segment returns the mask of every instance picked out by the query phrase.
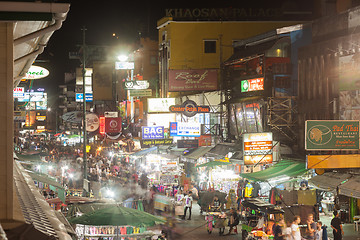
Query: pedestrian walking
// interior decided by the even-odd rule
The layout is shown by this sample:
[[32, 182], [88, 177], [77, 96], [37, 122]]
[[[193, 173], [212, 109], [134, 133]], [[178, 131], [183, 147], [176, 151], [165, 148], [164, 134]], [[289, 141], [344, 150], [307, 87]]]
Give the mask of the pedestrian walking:
[[342, 229], [341, 218], [340, 220], [338, 211], [334, 211], [334, 217], [331, 221], [331, 227], [333, 230], [333, 232], [334, 240], [342, 240], [342, 235], [344, 235], [343, 228]]
[[314, 240], [315, 236], [316, 227], [316, 223], [314, 222], [314, 218], [313, 214], [309, 214], [308, 216], [307, 223], [306, 234], [305, 238], [310, 240]]
[[292, 222], [291, 228], [293, 240], [299, 240], [303, 239], [301, 237], [300, 229], [298, 225], [301, 221], [300, 216], [295, 216], [294, 219], [293, 224]]
[[274, 233], [274, 239], [277, 240], [284, 240], [284, 236], [283, 229], [285, 225], [285, 222], [283, 218], [281, 218], [276, 224], [274, 228], [273, 235]]
[[188, 220], [191, 220], [192, 203], [193, 202], [192, 193], [193, 192], [189, 191], [188, 196], [187, 194], [184, 198], [185, 205], [184, 206], [184, 214], [183, 219], [187, 218], [186, 217], [187, 210], [189, 209], [189, 216]]

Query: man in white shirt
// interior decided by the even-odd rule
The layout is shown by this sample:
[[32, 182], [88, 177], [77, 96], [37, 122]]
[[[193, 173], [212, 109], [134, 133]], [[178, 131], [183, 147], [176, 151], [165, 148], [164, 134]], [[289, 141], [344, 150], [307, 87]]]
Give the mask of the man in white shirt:
[[189, 216], [188, 220], [191, 220], [191, 212], [193, 199], [192, 197], [192, 193], [193, 192], [189, 191], [188, 196], [187, 194], [184, 198], [185, 205], [184, 206], [184, 214], [183, 219], [187, 218], [186, 217], [187, 209], [189, 209]]
[[293, 240], [301, 240], [301, 236], [300, 229], [298, 225], [301, 221], [300, 216], [295, 216], [294, 219], [293, 224], [292, 222], [291, 228]]

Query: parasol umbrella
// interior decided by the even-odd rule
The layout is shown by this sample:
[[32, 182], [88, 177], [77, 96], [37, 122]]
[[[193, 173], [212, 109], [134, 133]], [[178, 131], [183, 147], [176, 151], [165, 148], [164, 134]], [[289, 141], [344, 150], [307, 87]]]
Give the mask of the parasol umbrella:
[[166, 221], [159, 217], [153, 215], [146, 212], [130, 208], [123, 207], [119, 205], [114, 205], [109, 207], [101, 209], [86, 213], [81, 216], [70, 219], [69, 222], [73, 224], [77, 224], [97, 226], [107, 226], [105, 225], [114, 226], [123, 226], [128, 225], [136, 227], [145, 226], [152, 226], [156, 224], [165, 223]]
[[209, 161], [211, 162], [207, 162], [196, 166], [196, 168], [203, 167], [211, 167], [220, 166], [233, 164], [229, 162], [215, 161]]

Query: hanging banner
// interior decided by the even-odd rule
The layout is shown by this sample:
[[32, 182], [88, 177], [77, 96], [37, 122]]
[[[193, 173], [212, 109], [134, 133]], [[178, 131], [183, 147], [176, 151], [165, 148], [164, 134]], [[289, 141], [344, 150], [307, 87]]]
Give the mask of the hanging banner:
[[121, 132], [122, 126], [122, 122], [120, 117], [116, 118], [105, 118], [105, 132], [108, 133], [117, 133]]
[[305, 128], [305, 149], [308, 150], [359, 150], [359, 121], [355, 120], [351, 121], [323, 120], [307, 120]]
[[217, 90], [218, 86], [218, 73], [216, 69], [197, 69], [195, 70], [168, 70], [169, 74], [169, 92], [195, 91], [202, 91]]

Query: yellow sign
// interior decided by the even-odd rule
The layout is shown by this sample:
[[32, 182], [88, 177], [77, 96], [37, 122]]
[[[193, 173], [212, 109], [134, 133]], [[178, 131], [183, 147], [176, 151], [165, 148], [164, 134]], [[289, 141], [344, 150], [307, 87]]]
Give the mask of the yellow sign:
[[92, 146], [88, 145], [86, 147], [86, 152], [89, 153], [91, 149], [91, 147]]
[[229, 158], [225, 157], [225, 159], [215, 159], [215, 161], [224, 162], [229, 162]]
[[360, 154], [349, 154], [347, 155], [308, 155], [307, 158], [307, 168], [310, 169], [315, 169], [319, 168], [323, 169], [342, 168], [360, 168]]

